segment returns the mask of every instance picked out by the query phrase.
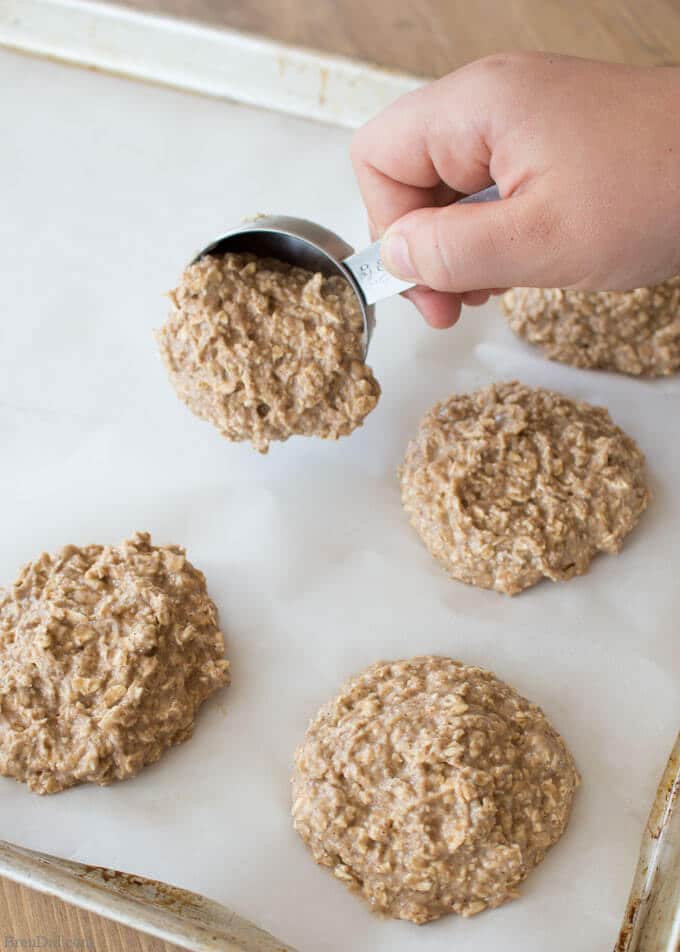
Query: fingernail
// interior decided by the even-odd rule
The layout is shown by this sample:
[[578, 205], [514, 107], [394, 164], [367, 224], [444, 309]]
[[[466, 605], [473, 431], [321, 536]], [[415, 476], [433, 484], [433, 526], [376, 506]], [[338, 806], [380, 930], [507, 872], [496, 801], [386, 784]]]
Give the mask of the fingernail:
[[384, 264], [388, 270], [397, 277], [406, 281], [416, 281], [415, 270], [412, 263], [408, 242], [400, 232], [393, 233], [388, 231], [382, 241], [381, 248], [381, 256]]

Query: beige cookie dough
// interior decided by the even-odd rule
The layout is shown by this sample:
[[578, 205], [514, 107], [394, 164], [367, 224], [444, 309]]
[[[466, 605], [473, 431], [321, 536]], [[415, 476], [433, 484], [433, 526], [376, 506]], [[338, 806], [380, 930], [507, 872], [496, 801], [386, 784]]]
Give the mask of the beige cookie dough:
[[294, 435], [317, 436], [331, 440], [350, 434], [377, 405], [381, 387], [363, 360], [363, 321], [360, 307], [350, 284], [340, 277], [327, 277], [269, 258], [259, 259], [250, 254], [228, 254], [220, 258], [206, 256], [186, 269], [176, 290], [171, 293], [172, 310], [166, 323], [157, 334], [160, 351], [176, 393], [196, 415], [212, 423], [230, 441], [249, 441], [261, 452], [267, 452], [270, 441], [283, 441]]
[[476, 586], [514, 595], [545, 577], [557, 582], [585, 573], [597, 552], [617, 553], [649, 502], [643, 455], [633, 440], [613, 423], [606, 409], [579, 402], [553, 392], [512, 382], [493, 385], [471, 393], [455, 395], [427, 412], [408, 448], [400, 474], [402, 501], [411, 523], [433, 556], [440, 561], [451, 577]]
[[609, 370], [637, 376], [664, 376], [680, 371], [680, 275], [654, 287], [639, 288], [629, 292], [583, 292], [554, 289], [516, 288], [509, 290], [502, 299], [502, 306], [512, 330], [530, 343], [539, 346], [547, 358], [580, 368]]
[[312, 722], [296, 755], [292, 784], [294, 825], [317, 862], [332, 869], [337, 879], [362, 895], [377, 912], [423, 924], [453, 911], [467, 917], [516, 897], [518, 886], [565, 831], [579, 777], [570, 752], [540, 710], [488, 671], [441, 657], [423, 657], [405, 661], [377, 663], [349, 681]]
[[148, 533], [138, 533], [118, 546], [66, 546], [53, 556], [45, 553], [23, 568], [15, 584], [0, 593], [0, 774], [25, 782], [37, 794], [55, 793], [78, 783], [90, 782], [102, 785], [134, 776], [146, 765], [157, 761], [165, 749], [191, 737], [196, 711], [209, 695], [229, 681], [223, 634], [218, 627], [217, 610], [207, 593], [204, 575], [190, 564], [180, 546], [153, 546]]

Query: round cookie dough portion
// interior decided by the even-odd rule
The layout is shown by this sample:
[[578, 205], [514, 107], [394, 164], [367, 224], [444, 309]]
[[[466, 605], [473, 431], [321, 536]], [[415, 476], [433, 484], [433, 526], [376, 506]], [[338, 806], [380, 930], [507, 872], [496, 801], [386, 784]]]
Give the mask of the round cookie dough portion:
[[410, 521], [433, 556], [440, 561], [453, 579], [514, 595], [545, 577], [557, 582], [584, 573], [598, 551], [617, 552], [649, 502], [644, 472], [644, 457], [634, 441], [614, 425], [606, 409], [573, 400], [553, 392], [512, 382], [493, 385], [469, 394], [460, 394], [434, 406], [421, 422], [415, 439], [409, 444], [400, 474], [402, 501]]
[[157, 334], [160, 351], [176, 393], [196, 415], [212, 423], [228, 441], [248, 440], [263, 454], [272, 440], [284, 441], [294, 434], [334, 439], [350, 434], [376, 406], [381, 392], [379, 384], [363, 360], [363, 318], [357, 298], [349, 283], [340, 277], [325, 277], [274, 259], [229, 253], [221, 257], [206, 256], [187, 268], [171, 298], [173, 307], [166, 323]]
[[503, 295], [502, 306], [512, 330], [530, 343], [539, 346], [547, 358], [580, 368], [609, 370], [637, 376], [664, 376], [680, 371], [680, 275], [654, 287], [640, 288], [627, 292], [584, 292], [555, 289], [513, 288]]
[[421, 657], [406, 661], [379, 662], [348, 682], [311, 723], [296, 756], [292, 783], [294, 826], [320, 864], [330, 867], [339, 880], [360, 893], [377, 912], [423, 924], [453, 911], [467, 917], [516, 897], [518, 886], [565, 831], [579, 775], [564, 742], [539, 709], [490, 672], [441, 657]]
[[207, 593], [204, 575], [188, 562], [181, 546], [152, 546], [149, 533], [138, 533], [118, 546], [66, 546], [55, 555], [45, 554], [24, 567], [14, 585], [0, 594], [0, 774], [25, 782], [36, 794], [54, 793], [84, 781], [102, 785], [134, 776], [146, 765], [158, 761], [164, 749], [191, 737], [196, 711], [207, 697], [229, 681], [223, 634], [218, 627], [217, 610]]

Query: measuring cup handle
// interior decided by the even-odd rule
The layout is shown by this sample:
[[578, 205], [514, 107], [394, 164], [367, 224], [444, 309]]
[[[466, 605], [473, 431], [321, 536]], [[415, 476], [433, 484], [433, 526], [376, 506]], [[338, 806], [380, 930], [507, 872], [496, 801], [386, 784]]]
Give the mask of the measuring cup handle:
[[476, 203], [500, 200], [501, 197], [497, 185], [494, 184], [479, 192], [468, 195], [459, 200], [457, 204], [472, 203]]
[[[343, 265], [350, 271], [361, 291], [368, 306], [386, 298], [400, 293], [414, 286], [413, 282], [406, 282], [392, 275], [384, 266], [380, 256], [381, 241], [377, 241], [360, 251], [343, 260]], [[475, 203], [500, 200], [500, 196], [497, 186], [493, 185], [481, 191], [464, 197], [458, 203]]]

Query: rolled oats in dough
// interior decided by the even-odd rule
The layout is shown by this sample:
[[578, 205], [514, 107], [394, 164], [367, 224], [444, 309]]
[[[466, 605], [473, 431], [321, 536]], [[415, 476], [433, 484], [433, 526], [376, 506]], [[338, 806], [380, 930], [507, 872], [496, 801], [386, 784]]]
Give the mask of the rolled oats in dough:
[[422, 924], [451, 912], [467, 917], [516, 897], [518, 886], [565, 831], [579, 777], [570, 752], [540, 710], [488, 671], [441, 657], [423, 657], [405, 661], [377, 663], [349, 681], [312, 722], [296, 755], [292, 785], [294, 826], [319, 863], [332, 869], [336, 877], [363, 896], [376, 911]]
[[248, 440], [261, 452], [266, 452], [271, 440], [285, 440], [294, 434], [334, 439], [350, 434], [377, 405], [381, 387], [363, 360], [363, 317], [353, 289], [342, 277], [325, 277], [274, 259], [229, 253], [220, 258], [206, 256], [187, 268], [171, 298], [173, 307], [166, 323], [157, 334], [161, 354], [177, 394], [195, 414], [216, 426], [223, 436], [232, 441]]
[[650, 500], [644, 473], [644, 457], [634, 441], [613, 423], [606, 409], [573, 400], [553, 392], [512, 382], [493, 385], [469, 394], [460, 394], [434, 406], [421, 422], [415, 438], [410, 442], [400, 474], [402, 502], [412, 524], [433, 556], [439, 560], [453, 579], [514, 595], [545, 577], [557, 582], [585, 573], [596, 552], [619, 552], [624, 539], [637, 522]]
[[580, 368], [609, 370], [637, 376], [660, 376], [672, 374], [680, 370], [680, 275], [654, 287], [640, 288], [627, 292], [586, 292], [531, 288], [513, 288], [503, 296], [502, 305], [511, 328], [525, 340], [540, 347], [548, 358]]
[[223, 634], [218, 627], [217, 610], [207, 593], [204, 575], [189, 563], [181, 546], [153, 546], [148, 533], [138, 533], [118, 546], [66, 546], [55, 555], [44, 554], [23, 568], [15, 584], [0, 593], [0, 774], [25, 782], [36, 794], [54, 793], [84, 781], [102, 785], [134, 776], [146, 765], [158, 761], [164, 749], [191, 737], [196, 711], [209, 695], [229, 681]]

